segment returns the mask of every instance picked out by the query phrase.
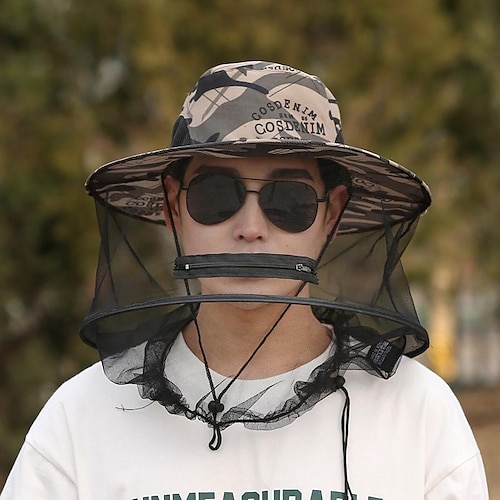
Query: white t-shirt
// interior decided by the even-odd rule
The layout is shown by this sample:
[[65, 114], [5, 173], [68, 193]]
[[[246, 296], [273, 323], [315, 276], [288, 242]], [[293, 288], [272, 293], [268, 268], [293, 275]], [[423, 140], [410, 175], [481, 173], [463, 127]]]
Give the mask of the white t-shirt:
[[[216, 452], [208, 448], [213, 431], [200, 421], [171, 415], [159, 404], [141, 399], [135, 386], [119, 386], [107, 381], [100, 364], [96, 364], [62, 385], [48, 402], [32, 426], [2, 493], [1, 500], [86, 500], [109, 499], [138, 500], [343, 500], [344, 487], [341, 418], [345, 397], [341, 391], [334, 392], [288, 426], [268, 431], [249, 430], [237, 423], [223, 431], [223, 444]], [[470, 428], [454, 395], [441, 379], [414, 360], [403, 358], [396, 374], [387, 381], [358, 370], [348, 371], [345, 377], [351, 405], [347, 454], [349, 481], [356, 500], [486, 500], [488, 496], [481, 457]], [[189, 370], [197, 377], [205, 368], [182, 343], [177, 345], [178, 368]], [[292, 371], [285, 378], [296, 376]]]

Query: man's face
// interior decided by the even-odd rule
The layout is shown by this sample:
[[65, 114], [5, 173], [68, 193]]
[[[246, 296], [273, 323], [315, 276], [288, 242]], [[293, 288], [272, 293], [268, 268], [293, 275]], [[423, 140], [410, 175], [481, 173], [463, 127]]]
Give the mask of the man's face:
[[[187, 187], [192, 180], [203, 175], [221, 174], [239, 179], [246, 189], [241, 207], [226, 220], [208, 225], [196, 221], [187, 209], [187, 189], [181, 189], [181, 183], [169, 176], [165, 181], [174, 224], [180, 237], [185, 255], [229, 253], [263, 253], [305, 256], [316, 259], [335, 223], [347, 198], [346, 190], [342, 185], [326, 193], [315, 159], [285, 157], [269, 157], [236, 159], [205, 157], [196, 157], [188, 164], [182, 185]], [[312, 187], [319, 198], [326, 197], [326, 202], [319, 202], [316, 216], [308, 229], [297, 232], [290, 232], [279, 227], [268, 218], [259, 204], [259, 191], [274, 180], [298, 181]], [[261, 278], [207, 278], [202, 281], [202, 293], [242, 293], [293, 294], [299, 283], [293, 280]], [[228, 187], [227, 197], [233, 195], [233, 184]], [[167, 225], [171, 226], [172, 222], [167, 216]], [[212, 203], [219, 202], [215, 198]]]

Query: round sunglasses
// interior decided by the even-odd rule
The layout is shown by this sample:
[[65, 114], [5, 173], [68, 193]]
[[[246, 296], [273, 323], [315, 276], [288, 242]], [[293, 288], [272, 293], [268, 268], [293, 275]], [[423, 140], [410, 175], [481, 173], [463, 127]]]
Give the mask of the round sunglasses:
[[242, 180], [264, 180], [230, 176], [216, 173], [199, 174], [191, 180], [188, 185], [182, 185], [181, 189], [187, 191], [187, 208], [190, 215], [196, 222], [205, 225], [217, 224], [227, 220], [235, 214], [243, 206], [247, 193], [257, 193], [259, 198], [259, 205], [266, 216], [276, 227], [291, 233], [298, 233], [307, 230], [313, 223], [317, 215], [318, 203], [325, 202], [327, 198], [319, 198], [314, 188], [310, 185], [300, 181], [278, 180], [268, 181], [259, 191], [247, 189]]

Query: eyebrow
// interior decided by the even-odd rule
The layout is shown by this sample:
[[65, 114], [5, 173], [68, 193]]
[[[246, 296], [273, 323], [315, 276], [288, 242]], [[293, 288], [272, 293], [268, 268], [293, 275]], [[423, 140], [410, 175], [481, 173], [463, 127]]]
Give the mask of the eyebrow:
[[[313, 180], [313, 179], [309, 171], [305, 169], [297, 169], [284, 167], [280, 167], [272, 170], [269, 176], [269, 180], [290, 179], [300, 179]], [[237, 168], [231, 167], [211, 165], [202, 165], [195, 170], [194, 174], [198, 175], [201, 174], [229, 174], [237, 177], [241, 177]]]
[[277, 168], [271, 172], [270, 179], [302, 179], [313, 180], [313, 179], [309, 171], [305, 169], [280, 168], [279, 168]]
[[202, 174], [226, 174], [230, 173], [231, 175], [238, 176], [238, 170], [232, 167], [226, 167], [211, 165], [205, 165], [203, 164], [196, 169], [193, 174], [197, 175]]

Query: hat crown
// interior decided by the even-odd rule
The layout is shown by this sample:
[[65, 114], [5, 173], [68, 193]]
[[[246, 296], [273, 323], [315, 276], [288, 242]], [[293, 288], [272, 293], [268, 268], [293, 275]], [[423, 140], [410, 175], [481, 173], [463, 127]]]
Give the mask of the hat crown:
[[272, 62], [257, 61], [219, 65], [210, 69], [202, 75], [185, 101], [180, 115], [174, 127], [172, 141], [172, 147], [225, 142], [260, 142], [291, 141], [322, 143], [343, 143], [340, 114], [336, 99], [319, 78], [288, 66]]

